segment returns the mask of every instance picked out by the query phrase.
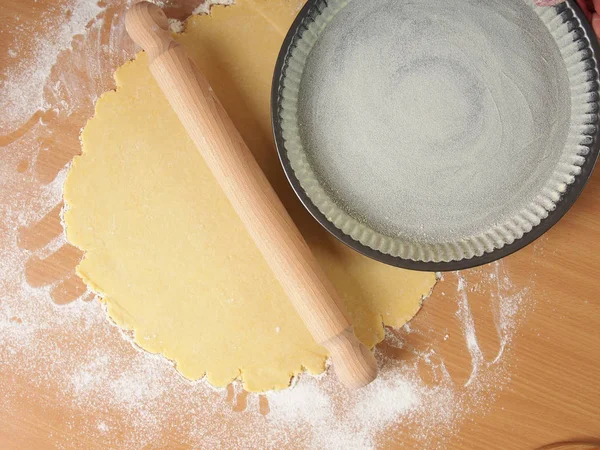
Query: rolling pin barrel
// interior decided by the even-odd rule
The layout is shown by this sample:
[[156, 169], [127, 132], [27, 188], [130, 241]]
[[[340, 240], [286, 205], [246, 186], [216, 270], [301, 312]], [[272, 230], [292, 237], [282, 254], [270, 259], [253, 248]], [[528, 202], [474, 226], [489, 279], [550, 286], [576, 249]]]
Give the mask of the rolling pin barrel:
[[168, 20], [160, 8], [150, 3], [142, 2], [133, 6], [127, 14], [126, 25], [130, 37], [148, 53], [151, 72], [235, 210], [312, 335], [316, 341], [328, 350], [339, 378], [347, 387], [358, 388], [370, 383], [377, 375], [377, 365], [373, 354], [355, 337], [350, 321], [344, 313], [340, 300], [332, 284], [327, 278], [289, 215], [206, 80], [182, 48], [172, 37], [168, 29]]

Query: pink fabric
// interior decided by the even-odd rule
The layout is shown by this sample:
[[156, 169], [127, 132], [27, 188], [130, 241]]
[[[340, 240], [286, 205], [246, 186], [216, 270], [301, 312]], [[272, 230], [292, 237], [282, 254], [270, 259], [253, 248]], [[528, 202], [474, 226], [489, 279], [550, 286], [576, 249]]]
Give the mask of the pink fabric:
[[566, 0], [536, 0], [535, 2], [537, 6], [553, 6]]
[[[579, 5], [586, 14], [587, 15], [594, 9], [593, 4], [600, 2], [597, 0], [592, 1], [580, 0], [576, 0]], [[536, 6], [554, 6], [565, 1], [566, 0], [535, 0]]]
[[[598, 13], [600, 10], [600, 0], [576, 0], [578, 4], [581, 8], [588, 20], [591, 24], [597, 36], [600, 36], [600, 16]], [[535, 0], [536, 5], [541, 6], [554, 6], [566, 0]]]

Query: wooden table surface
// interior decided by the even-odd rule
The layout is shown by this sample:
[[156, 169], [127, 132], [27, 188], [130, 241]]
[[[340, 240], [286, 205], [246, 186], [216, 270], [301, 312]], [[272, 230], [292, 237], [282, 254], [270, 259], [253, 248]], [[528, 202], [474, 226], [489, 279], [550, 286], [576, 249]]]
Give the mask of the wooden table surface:
[[[578, 202], [557, 225], [536, 242], [501, 263], [516, 288], [526, 287], [529, 306], [512, 341], [508, 361], [508, 382], [494, 397], [484, 412], [471, 414], [452, 435], [436, 444], [441, 448], [534, 449], [566, 441], [581, 443], [547, 448], [594, 448], [600, 438], [600, 296], [597, 291], [600, 278], [600, 173], [596, 171]], [[10, 172], [27, 174], [40, 185], [48, 185], [79, 150], [78, 132], [92, 114], [94, 97], [114, 87], [110, 76], [113, 70], [133, 55], [134, 47], [126, 38], [122, 26], [124, 5], [116, 1], [101, 2], [104, 11], [86, 27], [86, 37], [75, 37], [72, 49], [62, 52], [44, 87], [45, 106], [18, 120], [1, 126], [0, 142], [5, 160], [16, 161]], [[0, 365], [0, 449], [109, 448], [108, 444], [79, 431], [78, 419], [72, 408], [61, 402], [61, 386], [34, 383], [20, 367]], [[74, 274], [74, 268], [81, 255], [78, 250], [66, 244], [42, 257], [34, 256], [61, 232], [59, 202], [43, 219], [19, 232], [19, 247], [32, 252], [25, 274], [30, 287], [48, 290], [51, 300], [59, 305], [92, 300], [83, 285]], [[64, 6], [82, 2], [43, 0], [5, 0], [0, 5], [0, 61], [2, 89], [19, 62], [33, 52], [50, 18], [52, 27], [60, 26], [61, 15], [68, 21]], [[467, 377], [471, 366], [463, 339], [453, 338], [453, 328], [459, 335], [458, 325], [447, 325], [447, 317], [455, 315], [456, 306], [447, 301], [447, 293], [456, 291], [457, 274], [446, 274], [414, 322], [413, 327], [447, 329], [450, 338], [439, 346], [439, 351], [453, 377]], [[498, 343], [491, 313], [487, 309], [486, 292], [473, 292], [472, 305], [480, 345], [484, 354], [493, 352]], [[181, 437], [186, 417], [184, 412], [175, 420], [183, 425], [165, 428], [155, 442], [146, 442], [139, 448], [198, 448]], [[492, 265], [462, 273], [471, 283], [475, 284], [499, 267]], [[75, 98], [62, 90], [50, 88], [58, 82], [74, 85], [90, 95]], [[386, 445], [391, 448], [420, 448], [423, 444], [406, 434], [402, 439]], [[166, 7], [170, 15], [184, 16], [194, 6], [193, 1], [177, 8]], [[121, 52], [105, 52], [102, 45], [111, 39], [123, 41]], [[411, 334], [407, 339], [417, 347], [427, 335]], [[88, 68], [90, 52], [97, 52], [96, 67]], [[127, 422], [125, 418], [115, 433], [128, 434]], [[386, 433], [399, 436], [403, 428], [399, 425]], [[26, 198], [33, 193], [24, 189], [18, 194]], [[8, 241], [0, 239], [0, 249], [9, 246]], [[7, 49], [18, 48], [18, 55], [8, 54]], [[40, 149], [34, 158], [32, 143]], [[130, 347], [121, 352], [135, 352]]]

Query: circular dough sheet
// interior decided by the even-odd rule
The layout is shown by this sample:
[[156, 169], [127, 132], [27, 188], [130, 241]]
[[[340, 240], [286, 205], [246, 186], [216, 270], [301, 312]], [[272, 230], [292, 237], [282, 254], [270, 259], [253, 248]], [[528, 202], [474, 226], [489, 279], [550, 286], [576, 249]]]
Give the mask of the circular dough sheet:
[[[68, 240], [86, 253], [77, 270], [86, 283], [104, 298], [110, 317], [121, 327], [133, 331], [136, 344], [173, 361], [182, 374], [193, 381], [205, 376], [214, 386], [223, 386], [239, 378], [251, 392], [286, 388], [291, 377], [304, 369], [317, 374], [325, 369], [326, 351], [313, 341], [165, 99], [149, 72], [145, 53], [116, 71], [117, 91], [104, 94], [96, 104], [96, 113], [82, 132], [83, 154], [75, 158], [65, 185], [65, 221]], [[301, 2], [259, 2], [240, 0], [231, 8], [214, 7], [212, 17], [194, 17], [188, 20], [185, 33], [175, 37], [189, 52], [211, 84], [340, 293], [355, 324], [356, 335], [370, 347], [383, 339], [383, 324], [399, 327], [412, 318], [435, 283], [435, 275], [398, 270], [362, 257], [331, 238], [301, 207], [281, 172], [272, 140], [269, 115], [270, 80], [284, 31], [289, 27]], [[256, 27], [251, 19], [257, 12], [270, 18], [270, 28]]]

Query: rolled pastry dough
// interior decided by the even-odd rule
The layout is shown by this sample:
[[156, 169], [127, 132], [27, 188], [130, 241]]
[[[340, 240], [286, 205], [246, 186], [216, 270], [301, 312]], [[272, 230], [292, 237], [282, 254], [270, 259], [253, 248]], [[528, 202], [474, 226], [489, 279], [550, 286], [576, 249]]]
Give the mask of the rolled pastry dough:
[[[82, 133], [83, 153], [74, 159], [65, 187], [67, 240], [86, 252], [77, 270], [85, 282], [104, 297], [110, 317], [123, 329], [133, 330], [137, 345], [174, 361], [182, 375], [193, 380], [205, 376], [214, 386], [224, 386], [238, 377], [251, 392], [286, 388], [292, 376], [305, 369], [314, 374], [325, 370], [326, 351], [315, 343], [297, 315], [150, 74], [146, 55], [142, 53], [114, 73], [118, 90], [104, 94], [97, 103], [95, 114]], [[302, 208], [283, 177], [272, 140], [269, 112], [270, 85], [274, 64], [281, 42], [302, 1], [238, 0], [234, 7], [214, 7], [211, 16], [191, 17], [177, 40], [185, 46], [209, 81], [340, 293], [354, 322], [356, 334], [369, 347], [383, 339], [383, 324], [399, 327], [412, 318], [435, 283], [435, 275], [400, 270], [369, 260], [332, 239]]]

